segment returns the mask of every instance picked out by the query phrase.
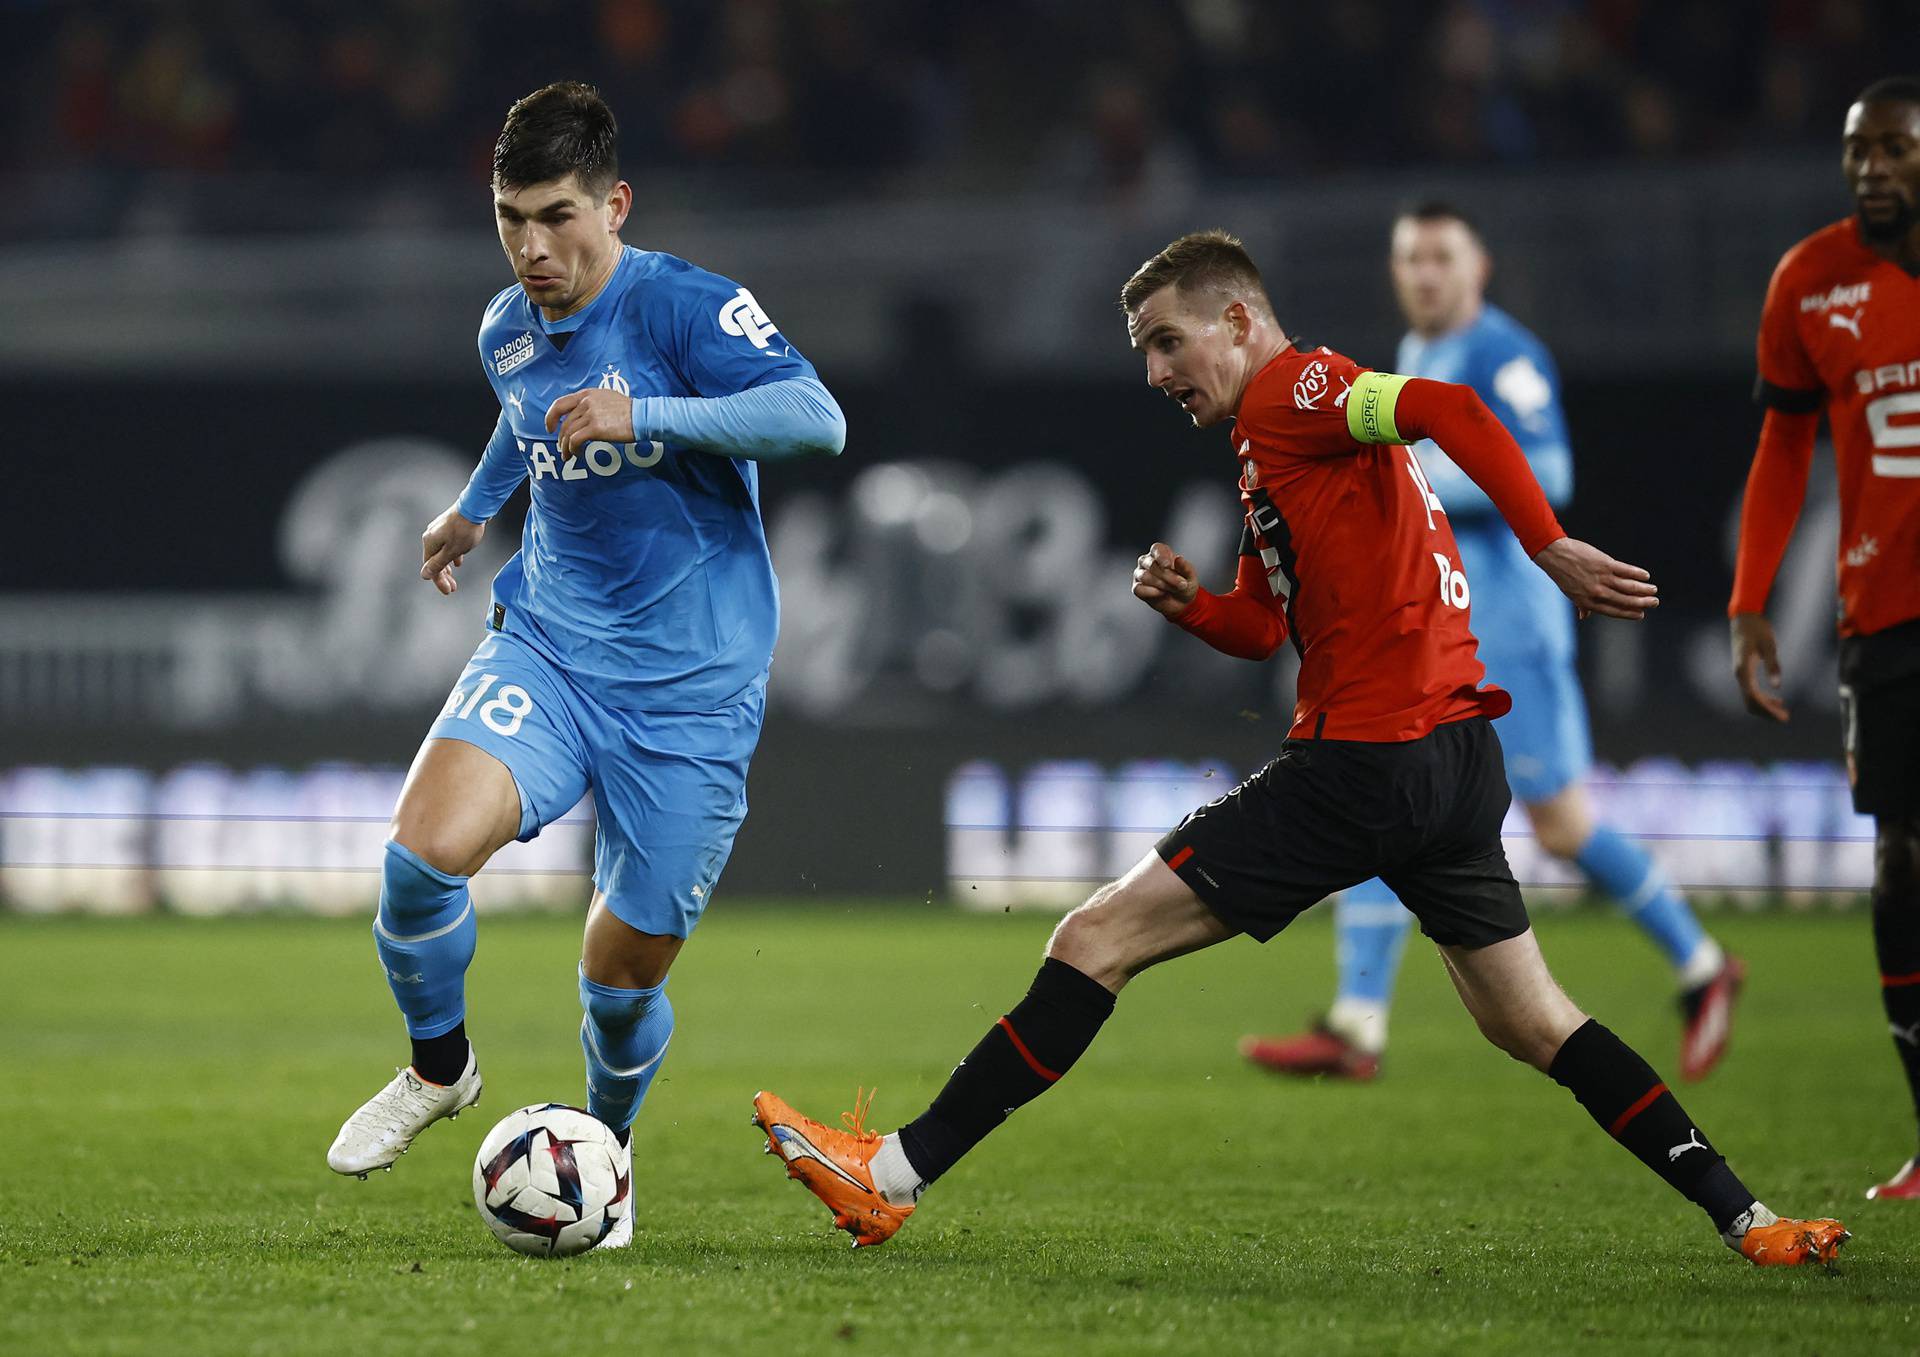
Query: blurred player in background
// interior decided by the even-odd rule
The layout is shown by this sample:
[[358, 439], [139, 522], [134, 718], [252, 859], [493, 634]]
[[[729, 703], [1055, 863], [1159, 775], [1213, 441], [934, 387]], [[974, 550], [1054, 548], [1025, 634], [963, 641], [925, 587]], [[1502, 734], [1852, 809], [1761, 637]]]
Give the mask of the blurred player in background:
[[[1159, 542], [1138, 560], [1133, 592], [1176, 625], [1229, 654], [1263, 661], [1290, 637], [1302, 659], [1293, 725], [1277, 759], [1227, 795], [1193, 812], [1135, 866], [1062, 920], [1025, 998], [986, 1032], [921, 1116], [886, 1137], [866, 1130], [859, 1105], [839, 1131], [803, 1116], [769, 1091], [755, 1096], [755, 1118], [793, 1176], [815, 1193], [860, 1246], [885, 1242], [914, 1210], [921, 1193], [1019, 1108], [1052, 1087], [1090, 1046], [1129, 980], [1149, 967], [1243, 933], [1266, 942], [1324, 896], [1383, 874], [1434, 939], [1461, 998], [1489, 1040], [1567, 1088], [1604, 1130], [1708, 1215], [1725, 1242], [1761, 1266], [1828, 1260], [1848, 1236], [1837, 1221], [1779, 1221], [1741, 1182], [1650, 1067], [1612, 1032], [1577, 1009], [1548, 974], [1499, 839], [1510, 795], [1491, 721], [1511, 705], [1505, 692], [1485, 687], [1466, 613], [1471, 597], [1445, 513], [1408, 444], [1430, 436], [1475, 478], [1541, 570], [1583, 610], [1636, 619], [1657, 603], [1647, 574], [1563, 533], [1519, 447], [1468, 386], [1367, 371], [1330, 350], [1291, 346], [1241, 242], [1223, 232], [1200, 232], [1175, 241], [1136, 271], [1121, 293], [1132, 344], [1145, 357], [1149, 382], [1205, 427], [1230, 421], [1246, 521], [1235, 587], [1225, 596], [1201, 590], [1190, 563]], [[865, 982], [850, 1022], [870, 1022], [875, 989]]]
[[[1659, 947], [1676, 974], [1683, 1025], [1678, 1071], [1690, 1081], [1708, 1074], [1723, 1053], [1745, 968], [1704, 932], [1686, 901], [1644, 849], [1595, 818], [1582, 779], [1592, 762], [1587, 716], [1576, 667], [1573, 610], [1551, 581], [1529, 561], [1484, 491], [1429, 439], [1415, 449], [1434, 491], [1445, 506], [1473, 592], [1472, 621], [1488, 680], [1512, 694], [1513, 710], [1496, 725], [1510, 781], [1542, 849], [1573, 865]], [[1572, 497], [1573, 469], [1555, 365], [1541, 340], [1483, 297], [1492, 266], [1476, 228], [1458, 209], [1430, 201], [1405, 210], [1394, 223], [1390, 257], [1394, 288], [1410, 329], [1398, 347], [1398, 372], [1472, 386], [1518, 441], [1551, 504], [1563, 507]], [[1241, 1049], [1254, 1062], [1287, 1074], [1374, 1078], [1386, 1043], [1389, 1009], [1411, 917], [1391, 889], [1377, 878], [1341, 895], [1335, 907], [1338, 983], [1333, 1005], [1308, 1033], [1291, 1037], [1247, 1037]]]
[[[1840, 496], [1839, 585], [1839, 671], [1845, 751], [1855, 809], [1876, 819], [1875, 866], [1870, 901], [1883, 1004], [1917, 1112], [1920, 1116], [1920, 79], [1896, 78], [1871, 85], [1846, 112], [1842, 170], [1854, 195], [1855, 212], [1797, 243], [1779, 262], [1767, 292], [1758, 341], [1757, 397], [1767, 409], [1743, 499], [1735, 583], [1729, 606], [1733, 668], [1746, 704], [1756, 715], [1785, 722], [1775, 634], [1763, 610], [1803, 501], [1821, 412], [1825, 411], [1835, 450]], [[1867, 1195], [1920, 1200], [1919, 1155]]]
[[[345, 1122], [327, 1157], [336, 1172], [361, 1175], [392, 1164], [427, 1125], [475, 1103], [482, 1081], [465, 1029], [464, 977], [477, 940], [467, 881], [504, 844], [530, 838], [592, 791], [597, 821], [594, 884], [578, 976], [589, 1108], [629, 1145], [629, 1127], [664, 1057], [674, 1019], [664, 987], [671, 964], [709, 901], [746, 811], [745, 776], [760, 729], [778, 614], [777, 590], [759, 511], [757, 461], [839, 453], [846, 429], [838, 405], [745, 288], [674, 257], [621, 244], [633, 192], [619, 177], [615, 119], [593, 88], [568, 81], [538, 90], [512, 106], [494, 152], [493, 194], [498, 233], [517, 280], [486, 307], [478, 351], [501, 408], [494, 435], [462, 496], [425, 531], [422, 577], [450, 596], [457, 569], [518, 485], [532, 479], [523, 546], [495, 578], [486, 634], [417, 755], [394, 813], [374, 931], [377, 951], [412, 1041], [411, 1064]], [[631, 1213], [604, 1245], [630, 1239]]]

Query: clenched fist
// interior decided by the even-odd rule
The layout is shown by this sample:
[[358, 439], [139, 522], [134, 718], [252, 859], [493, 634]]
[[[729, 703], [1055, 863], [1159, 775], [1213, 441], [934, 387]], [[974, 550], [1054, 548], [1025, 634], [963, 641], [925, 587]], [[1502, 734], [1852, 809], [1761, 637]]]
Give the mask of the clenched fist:
[[1156, 542], [1138, 558], [1133, 574], [1132, 593], [1164, 616], [1174, 617], [1185, 611], [1197, 595], [1199, 587], [1194, 566], [1165, 543]]

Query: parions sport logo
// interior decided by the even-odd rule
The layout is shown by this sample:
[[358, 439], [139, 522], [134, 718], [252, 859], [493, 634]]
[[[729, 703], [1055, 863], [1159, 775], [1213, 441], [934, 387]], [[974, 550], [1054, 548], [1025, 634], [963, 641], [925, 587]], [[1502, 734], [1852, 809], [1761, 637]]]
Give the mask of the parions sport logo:
[[531, 332], [524, 332], [518, 337], [493, 350], [493, 363], [496, 375], [503, 376], [530, 360], [534, 355], [534, 341]]
[[1869, 299], [1871, 283], [1858, 283], [1847, 285], [1837, 285], [1826, 292], [1801, 296], [1799, 309], [1803, 313], [1828, 311], [1837, 308], [1849, 308], [1866, 304]]

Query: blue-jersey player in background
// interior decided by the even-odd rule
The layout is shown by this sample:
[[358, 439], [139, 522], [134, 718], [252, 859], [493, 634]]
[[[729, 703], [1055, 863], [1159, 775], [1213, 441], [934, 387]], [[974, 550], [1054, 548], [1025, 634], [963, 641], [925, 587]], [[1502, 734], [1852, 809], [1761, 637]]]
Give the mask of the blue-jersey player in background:
[[[482, 1081], [465, 1029], [464, 977], [477, 939], [467, 880], [504, 844], [530, 838], [592, 791], [597, 822], [593, 887], [578, 975], [589, 1109], [629, 1143], [629, 1128], [666, 1051], [674, 1020], [664, 987], [670, 966], [709, 901], [746, 811], [745, 774], [759, 734], [778, 619], [777, 588], [759, 510], [757, 462], [840, 452], [846, 431], [838, 404], [745, 288], [674, 257], [621, 244], [633, 192], [618, 176], [615, 119], [592, 87], [562, 82], [532, 93], [511, 108], [493, 155], [496, 227], [517, 281], [486, 307], [478, 352], [501, 408], [495, 431], [465, 491], [425, 532], [422, 577], [452, 595], [456, 569], [521, 481], [531, 482], [523, 546], [495, 578], [484, 637], [415, 758], [392, 821], [374, 930], [377, 952], [412, 1039], [411, 1064], [347, 1120], [327, 1155], [331, 1168], [352, 1175], [391, 1165], [427, 1125], [475, 1103]], [[629, 1242], [630, 1212], [601, 1247]]]
[[[1598, 891], [1610, 897], [1662, 950], [1677, 974], [1683, 1021], [1680, 1072], [1688, 1080], [1704, 1076], [1723, 1054], [1744, 968], [1704, 933], [1687, 903], [1643, 849], [1595, 818], [1581, 779], [1592, 761], [1587, 716], [1575, 665], [1574, 613], [1552, 582], [1531, 563], [1484, 493], [1429, 440], [1416, 451], [1452, 526], [1470, 587], [1472, 626], [1489, 681], [1512, 694], [1513, 711], [1496, 723], [1512, 788], [1544, 850], [1575, 865]], [[1458, 210], [1443, 203], [1423, 203], [1395, 220], [1391, 249], [1392, 280], [1409, 328], [1398, 349], [1395, 372], [1472, 386], [1519, 442], [1548, 498], [1557, 508], [1573, 497], [1572, 461], [1554, 362], [1538, 338], [1483, 297], [1491, 265], [1477, 230]], [[1308, 1033], [1290, 1038], [1247, 1037], [1241, 1047], [1250, 1059], [1279, 1072], [1373, 1078], [1385, 1043], [1391, 995], [1411, 917], [1384, 883], [1374, 879], [1348, 892], [1336, 904], [1338, 990], [1332, 1008]]]

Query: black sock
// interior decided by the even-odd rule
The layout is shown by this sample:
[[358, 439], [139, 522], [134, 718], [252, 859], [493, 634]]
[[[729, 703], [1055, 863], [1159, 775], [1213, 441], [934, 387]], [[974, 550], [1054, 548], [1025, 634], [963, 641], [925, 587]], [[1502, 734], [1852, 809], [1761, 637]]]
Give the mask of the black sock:
[[463, 1021], [449, 1031], [436, 1037], [412, 1039], [411, 1066], [421, 1079], [435, 1084], [448, 1085], [456, 1082], [465, 1071], [469, 1049]]
[[1674, 1188], [1707, 1212], [1722, 1233], [1757, 1200], [1694, 1125], [1653, 1069], [1615, 1034], [1591, 1018], [1564, 1041], [1548, 1069], [1549, 1076], [1568, 1089], [1601, 1127]]
[[[1871, 896], [1875, 946], [1881, 981], [1881, 995], [1895, 1048], [1902, 1063], [1917, 1114], [1920, 1118], [1920, 900], [1901, 888], [1904, 883], [1890, 879], [1898, 875], [1880, 863]], [[1885, 855], [1889, 850], [1883, 845], [1880, 852]]]
[[955, 1070], [927, 1111], [899, 1131], [901, 1148], [920, 1177], [930, 1184], [1004, 1121], [1009, 1113], [1045, 1092], [1083, 1054], [1115, 1006], [1115, 995], [1068, 963], [1048, 957], [1023, 1000], [988, 1032]]

